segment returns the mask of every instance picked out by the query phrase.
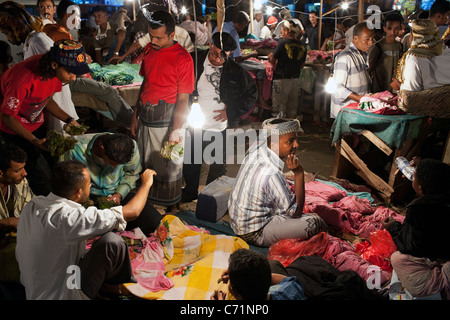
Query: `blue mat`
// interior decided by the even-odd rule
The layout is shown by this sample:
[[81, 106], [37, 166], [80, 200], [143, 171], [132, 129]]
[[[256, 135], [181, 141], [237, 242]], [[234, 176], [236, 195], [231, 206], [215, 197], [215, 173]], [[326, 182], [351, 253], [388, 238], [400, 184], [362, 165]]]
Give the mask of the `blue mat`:
[[[221, 220], [215, 223], [210, 222], [198, 219], [195, 214], [195, 212], [188, 210], [184, 210], [186, 211], [181, 211], [174, 215], [176, 216], [188, 224], [208, 230], [212, 235], [222, 234], [235, 237], [237, 236], [232, 229], [229, 223]], [[267, 256], [268, 248], [254, 246], [249, 244], [249, 250], [257, 251]]]

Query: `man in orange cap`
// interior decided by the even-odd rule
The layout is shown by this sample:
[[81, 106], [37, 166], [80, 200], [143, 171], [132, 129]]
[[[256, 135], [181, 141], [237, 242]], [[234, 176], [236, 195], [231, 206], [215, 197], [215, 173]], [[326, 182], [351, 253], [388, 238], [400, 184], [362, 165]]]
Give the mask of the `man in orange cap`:
[[273, 38], [273, 32], [275, 29], [277, 25], [278, 20], [277, 19], [275, 16], [270, 16], [272, 17], [269, 17], [267, 22], [265, 26], [262, 29], [260, 35], [260, 39], [264, 40], [269, 38]]

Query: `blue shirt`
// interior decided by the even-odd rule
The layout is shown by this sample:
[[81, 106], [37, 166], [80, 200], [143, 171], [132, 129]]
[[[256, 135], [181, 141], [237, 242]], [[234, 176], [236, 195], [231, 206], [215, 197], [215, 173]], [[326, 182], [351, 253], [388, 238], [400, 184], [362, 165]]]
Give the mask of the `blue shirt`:
[[[242, 56], [242, 55], [240, 47], [239, 36], [237, 31], [232, 21], [228, 21], [230, 22], [224, 22], [222, 28], [222, 32], [224, 32], [229, 33], [231, 37], [232, 36], [236, 43], [237, 47], [230, 56], [230, 57], [234, 58]], [[217, 27], [213, 30], [213, 34], [217, 32]]]
[[298, 281], [295, 276], [289, 276], [291, 277], [286, 277], [282, 279], [282, 280], [279, 284], [271, 286], [269, 289], [270, 300], [308, 300], [304, 293], [303, 289], [301, 285]]

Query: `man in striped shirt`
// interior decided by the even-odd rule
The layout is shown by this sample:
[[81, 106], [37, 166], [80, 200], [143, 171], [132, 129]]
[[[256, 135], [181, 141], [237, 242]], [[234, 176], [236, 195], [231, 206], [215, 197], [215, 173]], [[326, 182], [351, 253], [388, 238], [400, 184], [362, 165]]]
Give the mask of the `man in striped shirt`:
[[[263, 122], [263, 129], [267, 130], [269, 140], [261, 142], [257, 146], [252, 146], [239, 171], [228, 204], [229, 212], [231, 219], [231, 226], [235, 233], [248, 242], [260, 246], [267, 247], [281, 239], [294, 238], [308, 238], [325, 229], [326, 225], [320, 217], [314, 214], [303, 214], [303, 208], [305, 199], [304, 184], [304, 171], [295, 153], [298, 146], [297, 135], [301, 130], [299, 120], [272, 118]], [[292, 192], [283, 172], [284, 163], [282, 159], [286, 159], [287, 168], [293, 171], [295, 175], [294, 182], [294, 192]]]
[[341, 109], [350, 103], [359, 102], [362, 96], [370, 92], [371, 80], [368, 70], [368, 52], [373, 43], [374, 31], [368, 28], [366, 22], [361, 22], [354, 27], [353, 34], [353, 42], [346, 48], [337, 55], [334, 65], [334, 69], [333, 73], [337, 88], [336, 92], [331, 95], [330, 117], [335, 118]]

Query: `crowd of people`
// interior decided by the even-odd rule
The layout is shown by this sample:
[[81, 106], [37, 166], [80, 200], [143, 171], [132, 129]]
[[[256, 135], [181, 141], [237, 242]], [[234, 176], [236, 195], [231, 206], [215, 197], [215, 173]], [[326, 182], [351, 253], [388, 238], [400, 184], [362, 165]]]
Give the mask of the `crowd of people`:
[[[301, 82], [300, 75], [310, 50], [341, 50], [334, 60], [333, 73], [338, 87], [331, 100], [331, 118], [335, 118], [343, 107], [372, 92], [407, 90], [418, 91], [450, 84], [450, 50], [438, 28], [449, 24], [450, 1], [436, 0], [428, 18], [413, 20], [410, 35], [404, 35], [406, 22], [399, 12], [385, 14], [380, 38], [367, 24], [345, 19], [336, 23], [336, 30], [319, 33], [317, 12], [309, 13], [307, 22], [294, 18], [287, 9], [265, 19], [261, 11], [255, 11], [254, 20], [244, 11], [235, 12], [219, 29], [209, 15], [203, 23], [188, 15], [179, 23], [169, 11], [151, 9], [149, 4], [142, 6], [135, 21], [130, 19], [126, 10], [122, 8], [110, 15], [104, 6], [94, 6], [78, 34], [72, 24], [77, 13], [71, 0], [61, 0], [57, 7], [52, 0], [38, 0], [36, 5], [41, 17], [30, 15], [21, 4], [11, 1], [0, 2], [0, 30], [12, 45], [23, 45], [23, 61], [10, 66], [13, 61], [8, 43], [1, 41], [0, 82], [0, 184], [1, 188], [0, 231], [3, 239], [17, 233], [17, 240], [1, 247], [0, 280], [2, 285], [23, 286], [27, 299], [100, 299], [107, 293], [123, 294], [127, 291], [123, 283], [135, 282], [126, 245], [115, 232], [139, 227], [146, 234], [154, 232], [163, 217], [154, 205], [165, 206], [168, 212], [179, 203], [194, 200], [198, 198], [201, 163], [195, 161], [197, 151], [203, 152], [210, 145], [203, 138], [200, 150], [191, 139], [189, 156], [182, 163], [162, 157], [160, 151], [167, 144], [171, 146], [182, 145], [191, 138], [213, 132], [226, 143], [226, 129], [239, 127], [243, 116], [256, 107], [270, 112], [260, 127], [267, 131], [267, 142], [251, 146], [239, 171], [229, 199], [229, 213], [233, 232], [250, 244], [267, 248], [280, 240], [290, 238], [307, 239], [327, 229], [326, 223], [315, 213], [303, 213], [305, 198], [305, 172], [296, 154], [299, 144], [297, 138], [302, 131], [298, 111]], [[70, 87], [80, 80], [89, 82], [90, 64], [108, 65], [137, 60], [143, 79], [136, 102], [131, 107], [128, 133], [103, 132], [89, 133], [81, 132], [73, 149], [58, 158], [50, 156], [47, 145], [47, 131], [54, 130], [65, 134], [75, 127], [81, 128]], [[426, 160], [420, 160], [413, 186], [420, 198], [410, 205], [404, 225], [386, 220], [385, 227], [392, 235], [400, 251], [393, 268], [399, 265], [399, 276], [411, 269], [411, 255], [432, 259], [448, 259], [445, 249], [439, 251], [430, 243], [428, 225], [423, 217], [426, 204], [435, 206], [436, 221], [450, 210], [448, 199], [449, 165]], [[300, 282], [290, 273], [251, 251], [241, 250], [230, 257], [230, 265], [221, 278], [230, 284], [229, 292], [241, 299], [299, 299], [306, 299]], [[256, 59], [258, 54], [244, 54], [239, 45], [242, 37], [262, 40], [275, 38], [277, 45], [267, 57], [273, 72], [271, 99], [264, 99], [263, 86], [267, 77], [266, 66]], [[185, 130], [187, 117], [193, 98], [199, 102], [206, 121], [203, 127]], [[227, 174], [226, 161], [209, 165], [207, 184]], [[81, 286], [74, 289], [66, 285], [70, 265], [81, 269]], [[88, 204], [88, 200], [98, 204], [102, 196], [115, 205], [103, 210]], [[294, 173], [293, 188], [288, 183], [283, 172], [285, 166]], [[86, 250], [86, 240], [97, 238], [90, 249]], [[224, 299], [226, 294], [219, 292], [211, 299]], [[431, 187], [439, 181], [439, 188]]]

